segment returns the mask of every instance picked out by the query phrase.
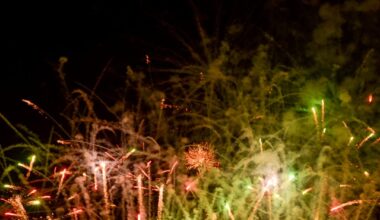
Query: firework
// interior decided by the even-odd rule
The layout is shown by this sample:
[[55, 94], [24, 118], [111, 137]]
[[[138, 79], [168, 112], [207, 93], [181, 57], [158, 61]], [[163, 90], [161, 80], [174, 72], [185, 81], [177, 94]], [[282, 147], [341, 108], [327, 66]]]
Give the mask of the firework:
[[164, 186], [162, 183], [161, 186], [159, 188], [159, 194], [158, 203], [157, 216], [157, 220], [161, 220], [162, 218], [162, 214], [164, 205], [163, 198]]
[[139, 210], [139, 214], [138, 214], [141, 220], [145, 220], [146, 215], [145, 213], [145, 209], [143, 197], [142, 179], [142, 176], [141, 174], [137, 176], [138, 192], [138, 202]]
[[185, 154], [186, 165], [189, 170], [196, 170], [199, 172], [203, 170], [208, 170], [216, 166], [217, 163], [214, 152], [210, 145], [208, 143], [205, 143], [201, 144], [190, 145], [188, 150]]
[[106, 164], [105, 162], [101, 162], [100, 164], [101, 166], [102, 174], [103, 190], [103, 194], [105, 206], [105, 212], [104, 214], [106, 219], [110, 219], [110, 206], [108, 198], [107, 180], [106, 169]]

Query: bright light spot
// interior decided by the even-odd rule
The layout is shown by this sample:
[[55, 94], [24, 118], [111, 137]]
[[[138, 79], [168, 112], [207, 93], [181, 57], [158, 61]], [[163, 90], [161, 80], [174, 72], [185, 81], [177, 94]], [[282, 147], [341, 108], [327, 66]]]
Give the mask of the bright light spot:
[[316, 115], [316, 111], [315, 107], [312, 107], [311, 109], [314, 115], [315, 113]]
[[276, 187], [278, 183], [278, 179], [277, 176], [274, 175], [269, 178], [264, 186], [264, 192], [268, 191], [270, 188], [274, 188]]
[[34, 156], [33, 154], [30, 158], [30, 161], [34, 162], [36, 158], [35, 154]]
[[103, 168], [107, 167], [106, 166], [106, 162], [102, 161], [101, 163], [100, 161], [100, 166]]
[[230, 210], [230, 206], [228, 202], [227, 204], [226, 202], [225, 207], [227, 210]]
[[310, 188], [308, 188], [302, 191], [302, 195], [305, 195], [312, 190], [311, 186]]
[[352, 135], [349, 140], [349, 145], [354, 139], [354, 137]]
[[364, 171], [364, 175], [367, 177], [369, 177], [369, 172], [368, 171]]
[[326, 132], [326, 128], [324, 128], [322, 132], [324, 135]]
[[29, 205], [35, 205], [36, 206], [41, 205], [41, 201], [39, 200], [31, 200], [33, 201], [29, 201], [28, 204]]
[[368, 99], [367, 99], [369, 104], [371, 104], [373, 101], [373, 95], [371, 94], [369, 94]]
[[29, 196], [37, 192], [37, 190], [35, 189], [32, 190], [26, 195]]
[[288, 175], [288, 179], [289, 181], [293, 181], [297, 178], [296, 177], [294, 173], [289, 173]]

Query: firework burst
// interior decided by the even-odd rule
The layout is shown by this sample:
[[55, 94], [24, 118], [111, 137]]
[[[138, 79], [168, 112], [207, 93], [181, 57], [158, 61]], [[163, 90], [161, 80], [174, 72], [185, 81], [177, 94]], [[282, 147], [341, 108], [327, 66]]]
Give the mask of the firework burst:
[[190, 145], [188, 150], [185, 154], [186, 165], [187, 169], [192, 170], [196, 170], [199, 172], [203, 170], [208, 170], [212, 168], [213, 167], [217, 167], [218, 162], [216, 160], [214, 151], [209, 143], [200, 143], [202, 144], [198, 144]]

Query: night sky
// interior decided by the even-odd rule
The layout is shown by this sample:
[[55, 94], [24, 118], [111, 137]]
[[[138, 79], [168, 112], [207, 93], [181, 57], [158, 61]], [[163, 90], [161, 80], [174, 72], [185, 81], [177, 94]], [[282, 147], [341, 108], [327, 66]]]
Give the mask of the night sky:
[[[107, 99], [106, 91], [110, 91], [114, 87], [119, 86], [123, 79], [126, 67], [129, 65], [136, 69], [144, 68], [145, 55], [149, 54], [154, 62], [158, 48], [171, 47], [176, 47], [170, 36], [170, 28], [164, 27], [166, 22], [181, 31], [186, 31], [190, 39], [197, 35], [190, 1], [152, 1], [136, 0], [134, 1], [77, 1], [23, 2], [12, 2], [5, 4], [1, 7], [1, 34], [2, 32], [0, 91], [1, 100], [0, 111], [5, 116], [14, 124], [20, 123], [25, 125], [38, 133], [44, 132], [52, 125], [20, 100], [28, 99], [56, 118], [66, 104], [61, 93], [58, 75], [55, 70], [59, 57], [66, 56], [69, 60], [65, 69], [67, 82], [71, 90], [76, 87], [90, 92], [99, 76], [103, 74], [97, 93]], [[236, 19], [235, 15], [246, 11], [248, 19], [251, 15], [260, 17], [259, 3], [252, 4], [248, 1], [233, 3], [218, 1], [211, 1], [207, 3], [195, 3], [201, 6], [204, 22], [210, 24], [215, 22], [222, 26], [224, 21]], [[11, 137], [6, 126], [0, 126], [4, 137]], [[218, 21], [209, 18], [218, 17]], [[9, 143], [3, 138], [4, 143]], [[109, 93], [108, 98], [112, 99]]]
[[[40, 131], [45, 131], [52, 124], [45, 120], [28, 106], [20, 100], [25, 99], [30, 100], [38, 105], [55, 118], [65, 105], [63, 96], [60, 92], [58, 75], [55, 70], [60, 56], [66, 56], [69, 60], [65, 69], [67, 82], [70, 88], [80, 88], [88, 91], [92, 89], [96, 80], [104, 70], [106, 85], [101, 83], [101, 87], [112, 88], [114, 82], [116, 87], [124, 75], [127, 65], [136, 66], [144, 64], [144, 54], [149, 53], [147, 44], [157, 31], [157, 27], [154, 23], [155, 16], [166, 13], [176, 7], [167, 1], [162, 1], [158, 4], [153, 1], [90, 1], [86, 2], [68, 1], [50, 1], [49, 3], [41, 2], [14, 2], [1, 6], [1, 29], [2, 33], [0, 91], [1, 100], [0, 111], [13, 123], [21, 123]], [[8, 136], [8, 128], [2, 125], [1, 129], [3, 142]]]

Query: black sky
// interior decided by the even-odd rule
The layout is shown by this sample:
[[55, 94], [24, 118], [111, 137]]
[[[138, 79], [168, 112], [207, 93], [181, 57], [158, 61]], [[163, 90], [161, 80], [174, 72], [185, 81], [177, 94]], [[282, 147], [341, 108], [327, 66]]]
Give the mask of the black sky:
[[[37, 133], [46, 131], [52, 124], [46, 120], [20, 100], [27, 99], [35, 103], [56, 118], [66, 104], [60, 91], [58, 74], [54, 70], [60, 56], [66, 56], [69, 60], [65, 69], [67, 81], [71, 89], [78, 88], [91, 90], [97, 79], [109, 62], [113, 68], [107, 70], [106, 74], [112, 81], [104, 79], [103, 86], [108, 89], [116, 88], [120, 84], [127, 65], [135, 66], [144, 65], [145, 54], [149, 54], [166, 41], [169, 41], [162, 35], [164, 31], [157, 20], [164, 19], [181, 28], [192, 20], [189, 1], [175, 1], [165, 0], [161, 1], [145, 0], [123, 1], [110, 1], [97, 0], [93, 1], [11, 1], [0, 6], [1, 49], [0, 90], [0, 112], [14, 124], [22, 123]], [[0, 144], [4, 144], [11, 134], [4, 123], [0, 126]], [[10, 144], [14, 141], [11, 137]], [[216, 0], [214, 4], [218, 5]]]

